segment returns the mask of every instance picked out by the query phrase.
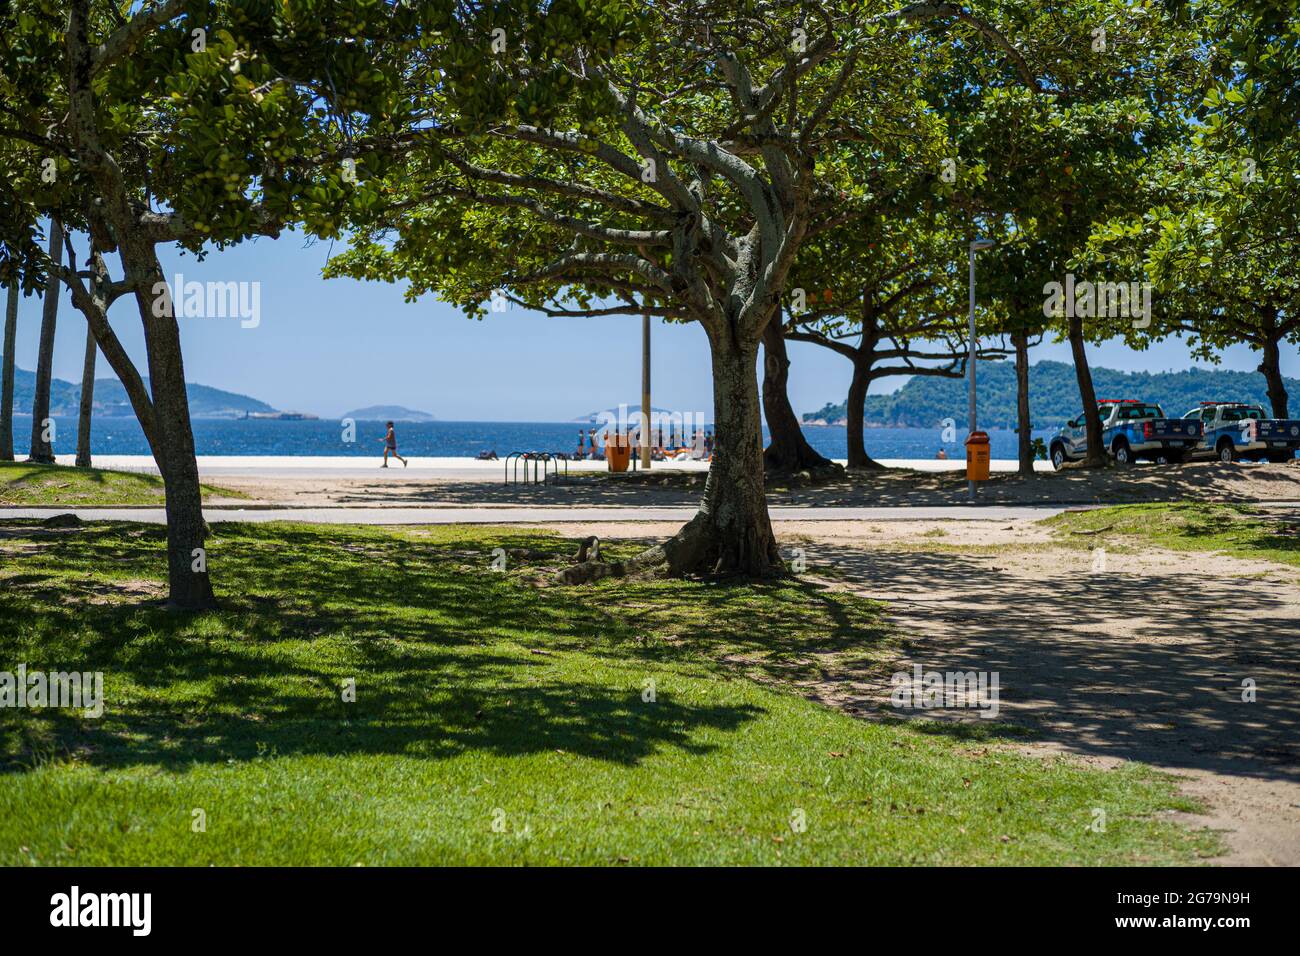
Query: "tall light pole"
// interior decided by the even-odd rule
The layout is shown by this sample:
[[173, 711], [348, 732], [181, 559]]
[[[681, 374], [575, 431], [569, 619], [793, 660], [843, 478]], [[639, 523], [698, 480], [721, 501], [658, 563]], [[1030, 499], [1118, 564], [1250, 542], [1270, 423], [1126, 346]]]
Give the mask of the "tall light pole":
[[[969, 434], [973, 434], [977, 429], [976, 364], [975, 279], [975, 258], [976, 252], [994, 247], [993, 239], [977, 239], [969, 243], [969, 317], [968, 378]], [[976, 481], [968, 480], [969, 497], [973, 503], [976, 499]]]
[[643, 313], [642, 332], [643, 358], [642, 365], [641, 426], [641, 468], [649, 469], [651, 465], [651, 316]]

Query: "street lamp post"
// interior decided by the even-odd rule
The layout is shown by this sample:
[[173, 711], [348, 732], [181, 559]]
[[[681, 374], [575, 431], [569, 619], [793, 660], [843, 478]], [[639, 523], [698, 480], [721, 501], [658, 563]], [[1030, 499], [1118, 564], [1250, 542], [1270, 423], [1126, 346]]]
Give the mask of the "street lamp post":
[[648, 470], [651, 466], [651, 318], [648, 313], [642, 315], [642, 343], [643, 347], [642, 364], [641, 429], [641, 466]]
[[[977, 239], [969, 243], [969, 315], [968, 376], [969, 435], [977, 430], [976, 365], [975, 282], [975, 255], [977, 251], [990, 249], [995, 243], [988, 239]], [[968, 491], [972, 504], [976, 499], [976, 482], [968, 479]]]

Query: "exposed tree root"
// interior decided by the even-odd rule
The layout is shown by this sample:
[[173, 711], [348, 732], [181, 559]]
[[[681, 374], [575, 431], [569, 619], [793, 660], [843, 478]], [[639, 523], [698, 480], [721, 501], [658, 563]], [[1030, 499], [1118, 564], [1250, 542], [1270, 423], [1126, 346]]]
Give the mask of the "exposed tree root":
[[813, 486], [843, 479], [846, 473], [844, 468], [835, 462], [828, 461], [823, 465], [791, 472], [766, 472], [764, 477], [766, 488], [786, 486]]
[[768, 480], [775, 476], [782, 476], [806, 472], [816, 474], [828, 474], [835, 475], [843, 473], [843, 467], [813, 450], [805, 441], [800, 441], [803, 447], [788, 450], [779, 447], [775, 444], [770, 445], [764, 451], [763, 459], [764, 473]]
[[787, 572], [771, 533], [763, 537], [755, 527], [738, 536], [720, 534], [709, 513], [701, 511], [671, 538], [661, 544], [653, 546], [626, 561], [605, 562], [599, 555], [599, 538], [592, 536], [581, 542], [575, 564], [560, 571], [554, 582], [558, 584], [584, 584], [610, 577], [641, 576], [677, 577], [738, 577], [750, 579], [770, 579], [784, 576]]

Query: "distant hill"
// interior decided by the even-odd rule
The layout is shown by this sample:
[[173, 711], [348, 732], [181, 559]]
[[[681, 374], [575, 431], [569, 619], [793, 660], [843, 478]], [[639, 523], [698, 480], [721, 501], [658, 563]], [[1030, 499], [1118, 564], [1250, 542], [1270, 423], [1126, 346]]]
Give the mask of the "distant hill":
[[436, 417], [425, 412], [396, 405], [375, 405], [346, 412], [342, 417], [360, 421], [428, 422], [437, 421]]
[[[1134, 398], [1160, 404], [1168, 416], [1179, 416], [1203, 400], [1254, 402], [1269, 411], [1265, 379], [1260, 373], [1198, 368], [1176, 372], [1125, 372], [1093, 366], [1092, 374], [1098, 398]], [[964, 423], [967, 405], [967, 380], [914, 375], [896, 393], [868, 396], [864, 408], [867, 427], [933, 427], [947, 417]], [[1030, 367], [1030, 410], [1034, 428], [1053, 428], [1082, 411], [1074, 368], [1072, 364], [1043, 360]], [[978, 364], [977, 394], [981, 427], [1014, 429], [1016, 417], [1016, 389], [1013, 363], [1006, 361], [991, 361]], [[845, 418], [846, 404], [840, 401], [803, 416], [804, 422], [836, 422]], [[1300, 399], [1300, 380], [1285, 379], [1286, 387], [1293, 399]]]
[[[249, 412], [276, 412], [275, 408], [269, 404], [247, 396], [194, 383], [187, 383], [187, 390], [192, 418], [239, 418]], [[125, 389], [116, 378], [96, 379], [94, 394], [94, 415], [102, 417], [134, 417]], [[80, 385], [54, 378], [51, 384], [51, 413], [56, 416], [74, 416], [78, 414], [80, 399]], [[14, 407], [16, 413], [30, 413], [35, 387], [35, 373], [16, 367]]]

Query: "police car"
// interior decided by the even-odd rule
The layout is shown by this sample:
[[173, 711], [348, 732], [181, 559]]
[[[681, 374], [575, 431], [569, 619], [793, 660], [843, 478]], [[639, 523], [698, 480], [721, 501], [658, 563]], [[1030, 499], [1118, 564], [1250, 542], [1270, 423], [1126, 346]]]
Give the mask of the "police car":
[[[1102, 439], [1108, 453], [1120, 464], [1129, 464], [1145, 458], [1158, 463], [1181, 462], [1201, 444], [1202, 422], [1189, 418], [1167, 419], [1159, 405], [1132, 399], [1099, 399], [1098, 406], [1102, 427]], [[1065, 424], [1051, 440], [1048, 453], [1054, 467], [1059, 470], [1068, 461], [1080, 460], [1087, 456], [1087, 434], [1085, 417], [1081, 414]]]
[[1261, 406], [1247, 403], [1206, 401], [1186, 413], [1184, 421], [1201, 421], [1204, 437], [1193, 456], [1200, 458], [1212, 457], [1224, 462], [1247, 460], [1281, 462], [1292, 459], [1300, 445], [1300, 421], [1269, 418]]

